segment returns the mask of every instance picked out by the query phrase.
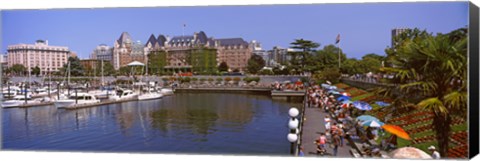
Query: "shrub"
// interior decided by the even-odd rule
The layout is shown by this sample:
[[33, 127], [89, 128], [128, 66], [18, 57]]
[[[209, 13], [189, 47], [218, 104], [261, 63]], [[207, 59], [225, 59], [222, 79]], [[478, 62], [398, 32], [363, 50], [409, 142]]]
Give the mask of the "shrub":
[[191, 81], [191, 78], [189, 77], [185, 77], [182, 79], [182, 83], [187, 83]]
[[198, 78], [194, 77], [190, 80], [193, 81], [195, 81], [193, 82], [198, 81]]
[[236, 82], [238, 82], [242, 79], [240, 77], [236, 77], [232, 79]]
[[215, 80], [212, 78], [208, 78], [209, 83], [210, 82], [213, 82]]
[[227, 82], [231, 81], [233, 79], [230, 77], [225, 77], [224, 81], [225, 80]]
[[183, 79], [183, 77], [179, 77], [175, 79], [178, 81], [183, 82], [184, 77]]
[[258, 73], [258, 74], [263, 75], [274, 75], [274, 72], [272, 70], [266, 69], [262, 69], [264, 70], [260, 70]]
[[260, 77], [253, 77], [252, 80], [253, 81], [259, 82], [260, 81]]
[[216, 78], [216, 81], [220, 83], [223, 79], [219, 77], [220, 78]]

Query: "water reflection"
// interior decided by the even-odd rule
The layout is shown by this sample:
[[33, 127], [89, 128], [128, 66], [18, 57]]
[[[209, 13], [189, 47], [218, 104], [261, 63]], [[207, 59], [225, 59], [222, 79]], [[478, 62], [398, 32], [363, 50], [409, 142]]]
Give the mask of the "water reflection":
[[260, 95], [195, 93], [196, 94], [180, 93], [173, 96], [157, 100], [107, 105], [98, 107], [73, 110], [58, 110], [52, 106], [39, 107], [22, 109], [18, 108], [3, 110], [3, 148], [10, 149], [56, 150], [81, 151], [107, 151], [120, 152], [124, 151], [153, 152], [219, 153], [262, 154], [288, 154], [289, 145], [283, 134], [288, 130], [285, 124], [288, 117], [288, 109], [295, 103], [272, 101], [268, 96]]

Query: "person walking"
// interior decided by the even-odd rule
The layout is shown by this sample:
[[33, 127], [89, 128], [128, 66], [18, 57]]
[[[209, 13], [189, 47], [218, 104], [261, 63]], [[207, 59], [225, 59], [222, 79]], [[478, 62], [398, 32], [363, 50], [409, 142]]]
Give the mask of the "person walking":
[[337, 156], [338, 148], [339, 144], [340, 146], [341, 141], [339, 136], [337, 132], [334, 132], [333, 135], [333, 141], [332, 139], [334, 147], [333, 150], [333, 156]]
[[300, 145], [300, 150], [298, 156], [305, 156], [304, 153], [304, 151], [302, 150], [304, 150], [302, 145], [301, 147]]
[[428, 151], [429, 149], [432, 154], [432, 158], [435, 159], [441, 159], [440, 153], [437, 151], [436, 150], [435, 146], [431, 145], [433, 146], [428, 147]]

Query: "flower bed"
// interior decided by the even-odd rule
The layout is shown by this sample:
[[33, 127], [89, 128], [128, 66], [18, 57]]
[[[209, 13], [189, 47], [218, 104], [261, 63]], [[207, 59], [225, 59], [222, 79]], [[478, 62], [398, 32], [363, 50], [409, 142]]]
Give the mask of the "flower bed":
[[391, 119], [390, 122], [394, 123], [400, 121], [420, 116], [433, 116], [433, 113], [429, 111], [421, 111], [414, 113], [406, 114], [402, 116]]
[[449, 148], [447, 153], [448, 158], [468, 158], [468, 145], [466, 144], [464, 145], [458, 146], [451, 148]]
[[459, 132], [453, 133], [450, 137], [451, 141], [458, 145], [464, 145], [468, 144], [468, 133], [465, 131], [461, 131], [463, 132]]
[[417, 138], [414, 139], [414, 143], [417, 144], [428, 142], [436, 141], [435, 135], [427, 135], [429, 136], [425, 136]]

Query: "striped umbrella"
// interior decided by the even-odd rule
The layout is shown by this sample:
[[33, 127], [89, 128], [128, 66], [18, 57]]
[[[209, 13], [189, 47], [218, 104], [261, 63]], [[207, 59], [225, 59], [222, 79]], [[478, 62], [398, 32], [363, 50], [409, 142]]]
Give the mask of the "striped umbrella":
[[353, 102], [349, 100], [345, 100], [340, 103], [342, 103], [341, 107], [343, 108], [347, 108], [348, 107], [350, 103], [351, 103]]

